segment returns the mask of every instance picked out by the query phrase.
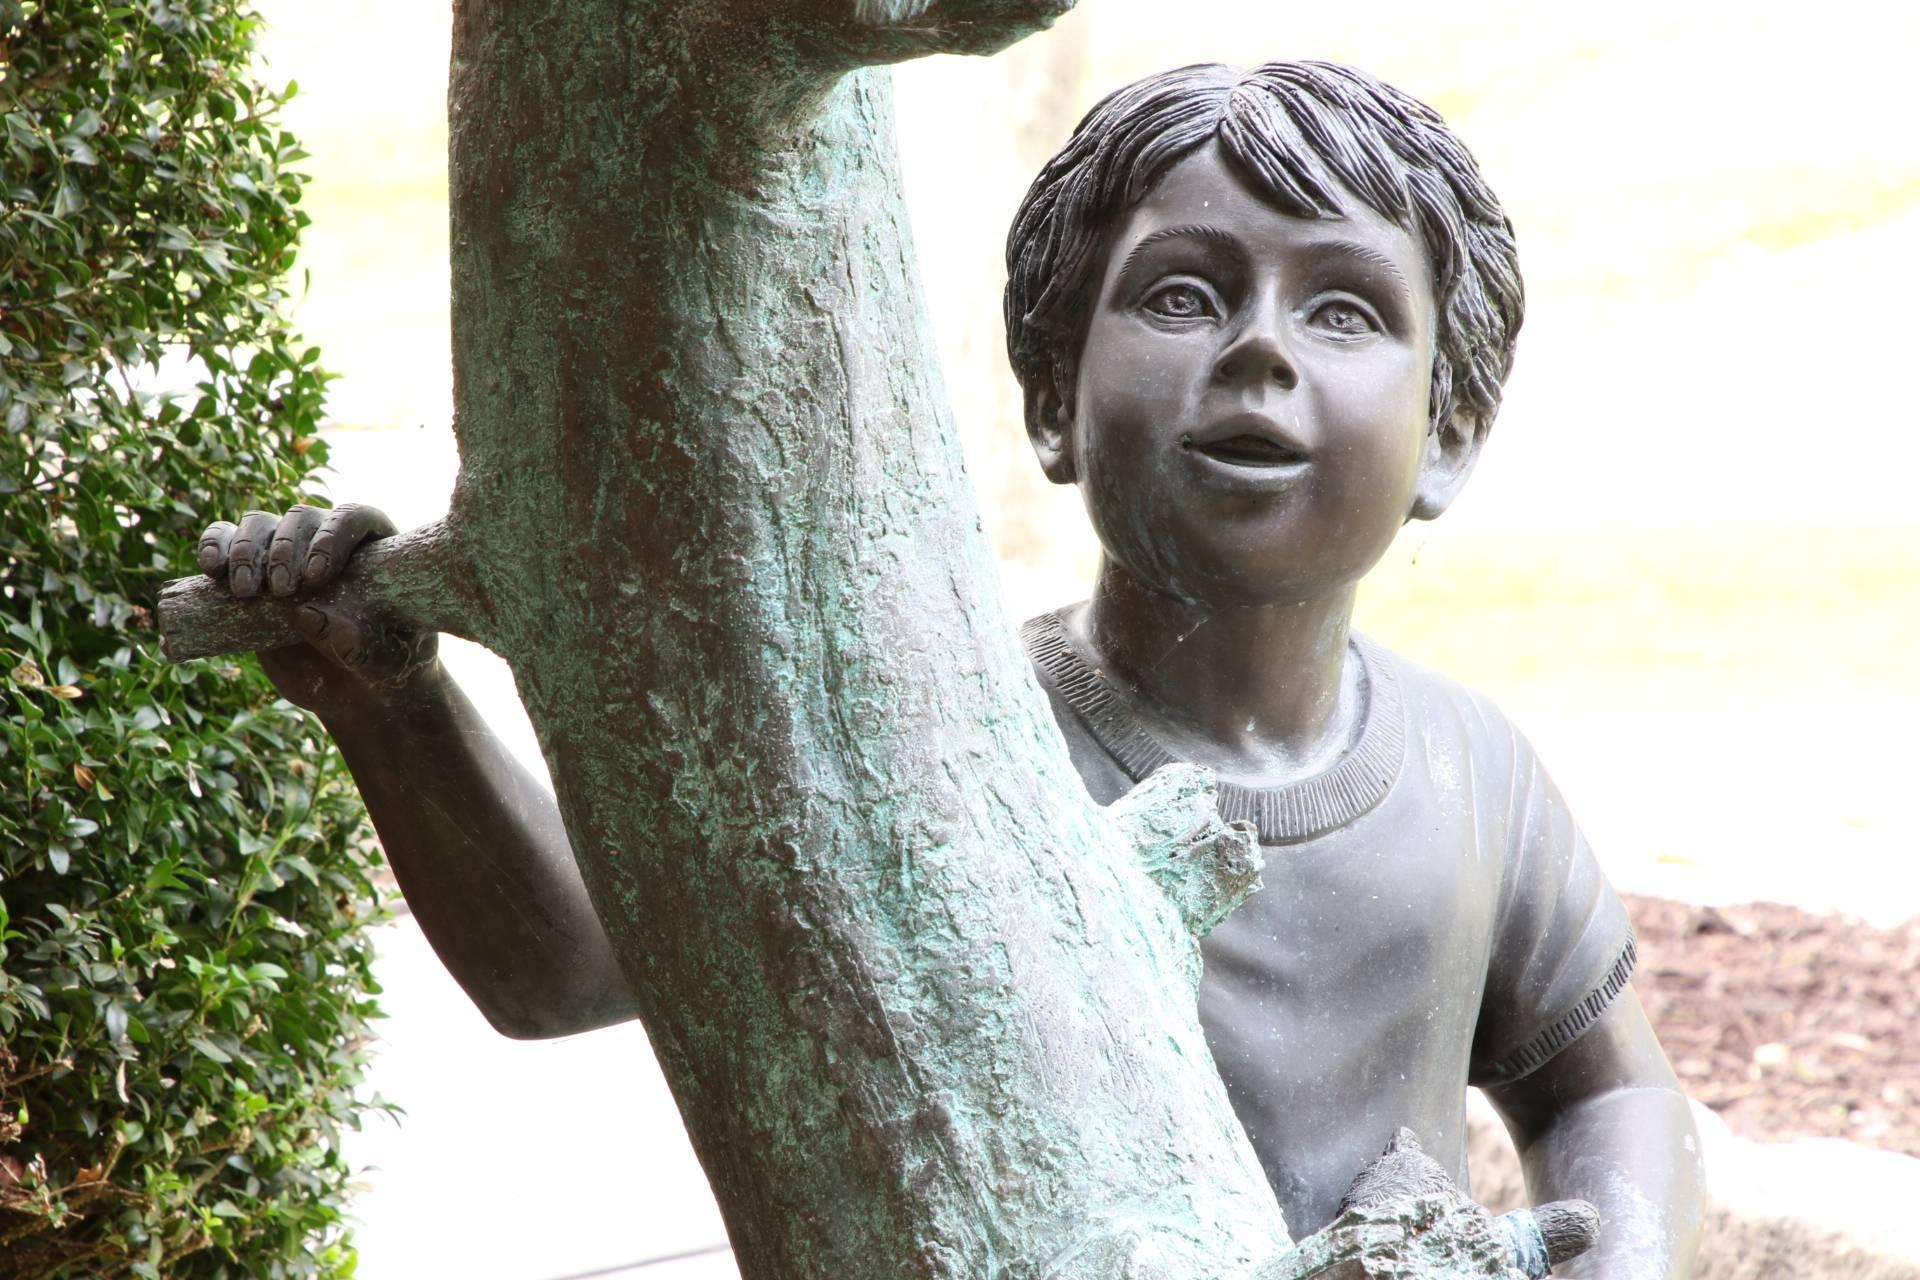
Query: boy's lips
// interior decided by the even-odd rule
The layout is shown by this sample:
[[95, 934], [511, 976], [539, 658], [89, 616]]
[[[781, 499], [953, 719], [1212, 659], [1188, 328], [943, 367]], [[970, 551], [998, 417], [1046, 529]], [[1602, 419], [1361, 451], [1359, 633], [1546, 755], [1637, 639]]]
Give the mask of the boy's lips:
[[1183, 435], [1180, 442], [1182, 449], [1234, 468], [1265, 469], [1297, 468], [1308, 461], [1307, 449], [1274, 419], [1260, 414], [1240, 414], [1224, 420], [1202, 432]]

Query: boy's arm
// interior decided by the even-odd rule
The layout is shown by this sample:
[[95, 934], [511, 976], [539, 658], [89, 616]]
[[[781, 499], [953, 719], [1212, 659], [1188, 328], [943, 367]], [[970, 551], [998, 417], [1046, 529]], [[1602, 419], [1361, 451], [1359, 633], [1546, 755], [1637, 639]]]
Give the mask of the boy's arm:
[[[434, 636], [398, 633], [380, 623], [294, 603], [294, 618], [309, 643], [259, 653], [262, 664], [283, 696], [317, 714], [343, 752], [414, 918], [444, 964], [496, 1030], [516, 1038], [555, 1037], [635, 1017], [635, 1004], [588, 898], [553, 797], [505, 748], [438, 661]], [[333, 579], [362, 541], [392, 532], [384, 516], [369, 508], [342, 507], [326, 513], [298, 507], [283, 518], [252, 512], [237, 525], [217, 523], [203, 535], [199, 567], [238, 596], [277, 595], [291, 600]]]
[[465, 695], [436, 663], [431, 677], [360, 713], [322, 717], [354, 776], [412, 915], [448, 970], [498, 1032], [514, 1038], [541, 1038], [575, 1033], [631, 1019], [637, 1010], [582, 882], [554, 799], [502, 745]]
[[1515, 1082], [1485, 1089], [1515, 1140], [1533, 1202], [1580, 1197], [1596, 1204], [1602, 1219], [1599, 1242], [1592, 1251], [1554, 1271], [1556, 1275], [1624, 1280], [1683, 1280], [1691, 1274], [1701, 1221], [1703, 1169], [1691, 1110], [1633, 990], [1622, 991], [1591, 1028], [1541, 1066]]
[[1690, 1275], [1703, 1210], [1700, 1153], [1688, 1103], [1628, 980], [1635, 958], [1629, 916], [1531, 746], [1490, 704], [1483, 703], [1482, 755], [1491, 763], [1505, 756], [1509, 767], [1481, 770], [1483, 777], [1512, 780], [1510, 794], [1489, 796], [1489, 804], [1506, 804], [1510, 845], [1475, 1053], [1477, 1080], [1502, 1115], [1522, 1157], [1530, 1195], [1536, 1203], [1577, 1197], [1597, 1205], [1602, 1219], [1598, 1245], [1554, 1274], [1610, 1280], [1685, 1280]]

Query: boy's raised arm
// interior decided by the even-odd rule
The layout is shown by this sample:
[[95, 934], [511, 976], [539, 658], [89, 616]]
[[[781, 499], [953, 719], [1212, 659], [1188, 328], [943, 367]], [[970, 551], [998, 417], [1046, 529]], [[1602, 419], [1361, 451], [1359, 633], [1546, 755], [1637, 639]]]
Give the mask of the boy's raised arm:
[[360, 790], [414, 917], [441, 960], [495, 1028], [516, 1039], [560, 1035], [627, 1020], [637, 1012], [604, 933], [590, 904], [553, 797], [503, 746], [439, 661], [434, 633], [409, 631], [339, 606], [299, 601], [333, 582], [360, 544], [393, 533], [393, 524], [373, 508], [344, 506], [329, 512], [298, 506], [282, 517], [260, 512], [210, 526], [200, 542], [200, 569], [239, 598], [270, 595], [287, 599], [305, 643], [260, 651], [261, 663], [283, 696], [317, 714], [338, 744]]

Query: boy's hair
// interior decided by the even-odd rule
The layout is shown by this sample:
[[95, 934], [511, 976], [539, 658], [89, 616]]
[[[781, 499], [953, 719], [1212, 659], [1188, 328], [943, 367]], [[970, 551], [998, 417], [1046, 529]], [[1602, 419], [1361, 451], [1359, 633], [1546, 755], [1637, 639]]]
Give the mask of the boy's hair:
[[1005, 308], [1009, 354], [1016, 376], [1029, 392], [1051, 385], [1069, 402], [1110, 239], [1123, 217], [1178, 160], [1211, 140], [1251, 188], [1286, 214], [1303, 217], [1340, 216], [1343, 187], [1366, 206], [1419, 238], [1430, 261], [1437, 325], [1430, 422], [1437, 429], [1461, 411], [1483, 432], [1497, 410], [1525, 305], [1511, 226], [1466, 148], [1431, 108], [1355, 69], [1321, 62], [1272, 62], [1242, 74], [1219, 64], [1190, 66], [1142, 79], [1109, 95], [1091, 110], [1031, 186], [1008, 233]]

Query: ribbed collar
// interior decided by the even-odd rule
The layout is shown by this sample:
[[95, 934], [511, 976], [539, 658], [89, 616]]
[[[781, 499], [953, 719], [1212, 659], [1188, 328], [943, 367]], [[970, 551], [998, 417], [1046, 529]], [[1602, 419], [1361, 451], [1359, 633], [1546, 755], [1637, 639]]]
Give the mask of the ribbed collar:
[[[1225, 821], [1252, 821], [1263, 844], [1282, 844], [1302, 841], [1346, 825], [1378, 805], [1396, 782], [1406, 753], [1405, 707], [1391, 660], [1370, 642], [1355, 634], [1350, 639], [1365, 679], [1365, 704], [1359, 740], [1338, 762], [1321, 774], [1284, 786], [1257, 788], [1225, 782], [1218, 783], [1218, 808]], [[1061, 610], [1030, 619], [1021, 630], [1029, 660], [1044, 671], [1102, 749], [1136, 782], [1176, 759], [1142, 727], [1106, 679], [1079, 656], [1068, 640]]]

